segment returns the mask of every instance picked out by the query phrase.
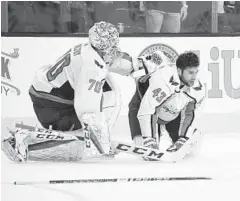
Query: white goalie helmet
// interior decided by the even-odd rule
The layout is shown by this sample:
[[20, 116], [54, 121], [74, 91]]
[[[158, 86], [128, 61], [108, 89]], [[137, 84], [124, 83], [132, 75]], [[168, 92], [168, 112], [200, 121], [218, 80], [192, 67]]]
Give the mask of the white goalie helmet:
[[93, 46], [99, 50], [111, 56], [112, 56], [116, 55], [118, 51], [120, 51], [118, 47], [119, 43], [119, 34], [117, 28], [112, 24], [107, 22], [101, 21], [102, 22], [95, 23], [91, 29], [89, 31], [89, 40], [92, 46]]

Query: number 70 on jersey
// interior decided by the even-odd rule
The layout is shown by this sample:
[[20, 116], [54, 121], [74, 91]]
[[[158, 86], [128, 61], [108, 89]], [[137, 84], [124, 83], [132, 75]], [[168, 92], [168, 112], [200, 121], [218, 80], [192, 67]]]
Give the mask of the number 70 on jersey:
[[89, 79], [90, 86], [89, 86], [88, 90], [92, 90], [97, 93], [100, 93], [101, 89], [102, 89], [104, 81], [103, 83], [103, 81], [99, 82], [101, 81], [97, 81], [94, 79]]

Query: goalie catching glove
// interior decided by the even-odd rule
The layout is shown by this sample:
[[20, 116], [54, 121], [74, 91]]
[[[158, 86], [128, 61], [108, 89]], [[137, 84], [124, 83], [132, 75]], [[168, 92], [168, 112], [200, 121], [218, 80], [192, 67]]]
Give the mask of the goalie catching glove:
[[160, 51], [157, 51], [152, 54], [144, 55], [143, 55], [139, 57], [135, 57], [135, 58], [130, 56], [126, 53], [125, 52], [121, 53], [121, 56], [115, 58], [110, 65], [109, 71], [112, 72], [117, 73], [121, 75], [127, 76], [131, 75], [133, 77], [140, 77], [145, 75], [149, 75], [155, 71], [159, 68], [161, 68], [169, 64], [168, 58], [164, 55], [164, 53]]

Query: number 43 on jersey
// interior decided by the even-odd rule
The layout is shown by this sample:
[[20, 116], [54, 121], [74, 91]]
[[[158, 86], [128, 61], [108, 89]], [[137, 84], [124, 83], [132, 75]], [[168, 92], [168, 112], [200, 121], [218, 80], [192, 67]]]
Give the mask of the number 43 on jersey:
[[159, 103], [161, 103], [164, 98], [166, 97], [166, 93], [164, 91], [163, 92], [161, 88], [158, 88], [152, 91], [153, 93], [152, 97], [156, 99], [155, 100]]

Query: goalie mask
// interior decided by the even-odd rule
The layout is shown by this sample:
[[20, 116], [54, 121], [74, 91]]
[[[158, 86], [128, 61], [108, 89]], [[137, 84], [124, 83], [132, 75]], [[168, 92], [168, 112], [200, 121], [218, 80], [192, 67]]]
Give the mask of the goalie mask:
[[117, 55], [120, 51], [118, 47], [119, 43], [119, 34], [116, 27], [110, 23], [105, 22], [101, 21], [103, 22], [95, 23], [94, 25], [89, 31], [89, 40], [91, 44], [92, 45], [96, 48], [102, 52], [106, 53], [106, 56], [109, 57], [113, 57]]

